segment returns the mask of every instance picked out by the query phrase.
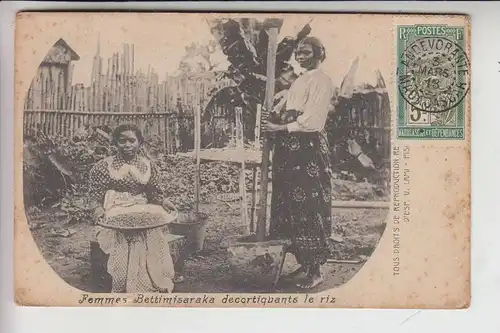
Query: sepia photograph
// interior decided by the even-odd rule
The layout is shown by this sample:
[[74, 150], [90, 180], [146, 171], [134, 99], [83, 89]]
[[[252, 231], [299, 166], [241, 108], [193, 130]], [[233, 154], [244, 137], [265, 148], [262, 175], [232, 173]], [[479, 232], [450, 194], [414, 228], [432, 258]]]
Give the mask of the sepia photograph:
[[[44, 261], [64, 283], [80, 291], [79, 304], [88, 302], [94, 293], [119, 294], [264, 294], [291, 295], [327, 292], [348, 285], [379, 250], [379, 255], [365, 279], [384, 274], [404, 285], [404, 271], [416, 278], [424, 262], [414, 258], [415, 241], [423, 247], [433, 231], [424, 226], [438, 215], [444, 220], [463, 218], [456, 226], [461, 250], [468, 239], [466, 212], [456, 212], [456, 204], [425, 210], [421, 206], [444, 199], [446, 189], [460, 188], [467, 197], [467, 157], [461, 150], [447, 152], [447, 166], [436, 168], [439, 145], [467, 145], [469, 71], [466, 20], [459, 16], [453, 18], [411, 17], [396, 26], [389, 15], [310, 15], [137, 14], [73, 14], [76, 20], [70, 33], [49, 33], [54, 42], [40, 49], [36, 72], [31, 74], [27, 91], [22, 91], [22, 167], [20, 200], [30, 236]], [[56, 30], [70, 25], [67, 21], [50, 23], [58, 14], [25, 13], [24, 24], [32, 17]], [[452, 264], [451, 272], [465, 272], [466, 267], [456, 268], [450, 261], [452, 257], [469, 258], [437, 235], [434, 241], [450, 247], [444, 269]], [[443, 182], [442, 171], [457, 161], [465, 161], [465, 167], [456, 167], [432, 197], [432, 178]], [[422, 165], [435, 169], [435, 175], [424, 178]], [[466, 206], [468, 201], [457, 195], [448, 199]], [[363, 306], [364, 301], [344, 300], [340, 303]], [[388, 240], [382, 250], [377, 249], [383, 236]], [[460, 278], [456, 289], [464, 287], [468, 282]], [[462, 293], [452, 305], [464, 302]], [[331, 302], [326, 298], [313, 304]], [[438, 28], [422, 29], [430, 24]]]

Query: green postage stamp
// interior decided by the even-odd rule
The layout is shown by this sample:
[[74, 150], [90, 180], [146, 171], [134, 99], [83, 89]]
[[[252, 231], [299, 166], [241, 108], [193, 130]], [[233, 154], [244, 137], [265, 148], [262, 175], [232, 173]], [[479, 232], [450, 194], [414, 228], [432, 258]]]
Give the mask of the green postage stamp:
[[466, 97], [469, 91], [469, 60], [465, 51], [465, 28], [461, 26], [435, 25], [397, 26], [397, 51], [398, 57], [397, 80], [398, 91], [397, 108], [397, 139], [456, 140], [465, 139], [465, 121]]

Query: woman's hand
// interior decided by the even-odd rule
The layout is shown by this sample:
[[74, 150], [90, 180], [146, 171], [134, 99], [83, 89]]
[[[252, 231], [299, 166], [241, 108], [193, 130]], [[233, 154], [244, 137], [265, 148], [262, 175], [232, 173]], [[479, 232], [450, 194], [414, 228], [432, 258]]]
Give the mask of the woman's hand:
[[266, 121], [263, 126], [263, 130], [266, 132], [273, 132], [286, 131], [287, 129], [286, 125], [271, 123], [273, 122]]
[[164, 199], [162, 203], [162, 207], [168, 212], [175, 211], [176, 209], [175, 205], [167, 199]]
[[353, 139], [351, 138], [349, 138], [345, 141], [347, 141], [348, 151], [352, 156], [358, 156], [362, 153], [363, 153], [361, 146]]
[[94, 210], [93, 217], [94, 222], [96, 222], [105, 215], [105, 211], [103, 207], [98, 207]]
[[[274, 112], [278, 114], [280, 114], [282, 110], [285, 105], [287, 100], [286, 95], [288, 92], [289, 91], [285, 90], [275, 95], [274, 104], [273, 102], [274, 106], [272, 110], [272, 112]], [[277, 103], [275, 102], [278, 101]]]

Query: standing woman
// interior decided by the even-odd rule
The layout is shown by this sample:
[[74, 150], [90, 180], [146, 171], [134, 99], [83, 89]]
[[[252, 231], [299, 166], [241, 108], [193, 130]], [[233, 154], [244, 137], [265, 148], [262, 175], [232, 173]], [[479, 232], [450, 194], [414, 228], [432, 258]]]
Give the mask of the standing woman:
[[119, 125], [112, 134], [112, 140], [118, 151], [117, 155], [109, 156], [96, 163], [90, 173], [90, 199], [95, 209], [94, 218], [98, 225], [96, 237], [102, 251], [109, 255], [107, 269], [112, 278], [112, 292], [172, 292], [174, 285], [174, 266], [168, 243], [164, 234], [166, 224], [174, 220], [176, 215], [176, 209], [164, 196], [159, 184], [160, 176], [159, 171], [155, 164], [140, 153], [140, 148], [144, 140], [141, 132], [136, 125]]
[[324, 129], [334, 91], [334, 87], [330, 77], [318, 67], [326, 58], [324, 46], [317, 38], [307, 37], [298, 44], [295, 54], [295, 59], [306, 71], [294, 81], [288, 92], [283, 119], [288, 118], [286, 114], [295, 115], [296, 120], [285, 124], [267, 122], [263, 128], [269, 132], [277, 132], [272, 165], [273, 175], [272, 181], [273, 187], [270, 233], [272, 237], [292, 239], [292, 246], [289, 252], [293, 252], [301, 267], [287, 277], [305, 276], [305, 280], [297, 286], [304, 289], [314, 287], [323, 281], [321, 266], [325, 264], [329, 254], [328, 242], [332, 232], [331, 211], [331, 164], [327, 136]]

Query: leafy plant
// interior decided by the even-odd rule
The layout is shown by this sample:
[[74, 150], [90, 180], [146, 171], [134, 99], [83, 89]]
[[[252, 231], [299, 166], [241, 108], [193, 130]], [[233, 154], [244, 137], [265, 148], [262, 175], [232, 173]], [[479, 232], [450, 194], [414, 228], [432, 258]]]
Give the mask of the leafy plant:
[[[71, 222], [89, 221], [91, 212], [86, 199], [88, 194], [88, 174], [94, 163], [115, 152], [115, 147], [105, 138], [90, 131], [85, 135], [81, 135], [78, 139], [56, 135], [50, 135], [40, 132], [26, 138], [25, 152], [24, 167], [25, 203], [26, 207], [56, 205], [67, 214]], [[157, 163], [161, 171], [162, 179], [161, 183], [170, 199], [177, 205], [180, 210], [191, 210], [194, 206], [194, 172], [195, 166], [192, 159], [173, 155], [164, 155], [161, 149], [163, 145], [159, 137], [148, 138], [145, 149], [148, 156]], [[216, 163], [208, 165], [202, 165], [201, 174], [201, 198], [206, 202], [211, 199], [212, 195], [219, 193], [237, 193], [239, 189], [239, 167], [224, 163]], [[246, 181], [247, 190], [251, 190], [252, 182], [250, 172]]]
[[218, 64], [214, 62], [212, 57], [213, 53], [217, 50], [218, 44], [214, 41], [210, 41], [206, 44], [192, 43], [185, 47], [185, 54], [181, 61], [179, 65], [179, 69], [182, 73], [186, 74], [203, 73], [208, 71], [212, 71]]
[[[215, 19], [210, 22], [212, 34], [219, 43], [223, 52], [230, 64], [227, 70], [218, 73], [218, 80], [229, 79], [234, 83], [215, 92], [205, 109], [203, 114], [204, 120], [209, 120], [215, 107], [223, 105], [230, 107], [244, 107], [244, 112], [251, 113], [245, 119], [246, 128], [252, 128], [255, 123], [255, 116], [256, 104], [263, 104], [265, 96], [267, 61], [267, 52], [269, 36], [266, 28], [270, 20], [277, 21], [280, 28], [283, 21], [272, 19], [261, 21], [254, 19], [241, 19]], [[288, 63], [298, 42], [307, 36], [312, 29], [307, 24], [295, 37], [287, 36], [278, 44], [276, 59], [276, 77], [278, 78], [291, 68]], [[276, 92], [286, 88], [278, 83], [276, 87]], [[254, 130], [246, 132], [249, 136]]]
[[[234, 83], [215, 92], [204, 110], [203, 121], [210, 122], [213, 117], [217, 106], [223, 106], [231, 110], [237, 107], [244, 107], [243, 121], [245, 130], [245, 137], [247, 141], [253, 139], [254, 131], [256, 104], [264, 104], [266, 80], [267, 51], [269, 38], [266, 27], [268, 22], [242, 18], [240, 19], [216, 19], [211, 22], [211, 32], [219, 43], [230, 64], [227, 70], [219, 73], [219, 79], [229, 79]], [[368, 179], [376, 181], [383, 176], [383, 169], [387, 168], [388, 152], [376, 130], [367, 130], [366, 126], [352, 126], [349, 113], [353, 107], [359, 112], [368, 105], [382, 114], [390, 114], [387, 94], [375, 91], [386, 86], [380, 72], [376, 70], [377, 78], [376, 88], [366, 83], [361, 84], [360, 89], [347, 98], [338, 96], [338, 91], [333, 95], [331, 109], [326, 126], [336, 171], [345, 171], [356, 175], [351, 178], [359, 180]], [[283, 90], [288, 89], [288, 85], [279, 83], [284, 74], [294, 70], [289, 63], [297, 44], [311, 33], [311, 26], [307, 23], [296, 36], [288, 36], [282, 39], [278, 45], [276, 58], [276, 94]], [[366, 153], [382, 171], [374, 172], [364, 169], [355, 158], [348, 153], [346, 142], [348, 138], [355, 139]], [[385, 123], [372, 126], [385, 126]], [[380, 98], [383, 103], [377, 103]]]

